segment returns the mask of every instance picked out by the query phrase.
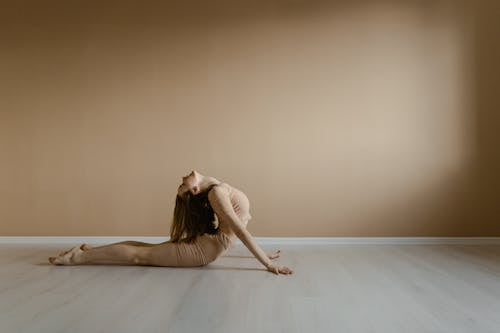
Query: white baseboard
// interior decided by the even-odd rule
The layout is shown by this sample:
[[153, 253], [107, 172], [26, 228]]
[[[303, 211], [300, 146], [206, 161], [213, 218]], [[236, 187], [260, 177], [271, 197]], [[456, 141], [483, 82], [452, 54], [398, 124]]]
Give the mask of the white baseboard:
[[[500, 237], [256, 237], [256, 241], [260, 244], [265, 245], [366, 245], [427, 245], [451, 244], [468, 245], [500, 245]], [[79, 244], [83, 243], [94, 244], [108, 244], [128, 240], [140, 241], [150, 243], [160, 243], [168, 240], [170, 237], [130, 236], [4, 236], [0, 236], [0, 244]], [[235, 244], [242, 244], [239, 240]]]

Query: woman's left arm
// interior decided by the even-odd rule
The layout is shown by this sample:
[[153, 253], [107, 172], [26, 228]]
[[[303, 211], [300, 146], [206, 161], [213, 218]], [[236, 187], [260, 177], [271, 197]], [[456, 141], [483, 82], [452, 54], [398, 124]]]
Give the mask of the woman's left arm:
[[288, 274], [292, 273], [292, 270], [284, 266], [274, 266], [268, 256], [257, 243], [254, 238], [244, 226], [232, 207], [229, 197], [225, 189], [216, 186], [209, 194], [209, 199], [213, 209], [228, 223], [231, 229], [235, 234], [256, 258], [270, 271], [276, 274]]
[[273, 264], [270, 260], [268, 256], [257, 243], [254, 238], [249, 231], [244, 228], [237, 233], [235, 230], [235, 233], [237, 236], [243, 243], [254, 255], [267, 269], [267, 270], [276, 274], [290, 274], [294, 272], [291, 269], [285, 266], [278, 266]]

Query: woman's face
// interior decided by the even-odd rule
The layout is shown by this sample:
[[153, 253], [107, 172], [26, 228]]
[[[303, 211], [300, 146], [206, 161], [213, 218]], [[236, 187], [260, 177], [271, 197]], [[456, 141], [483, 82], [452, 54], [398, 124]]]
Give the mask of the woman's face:
[[194, 188], [198, 186], [199, 175], [196, 171], [192, 171], [187, 175], [183, 177], [182, 178], [182, 182], [179, 187], [178, 190], [178, 195], [182, 196], [184, 194], [188, 191], [189, 191], [194, 194], [193, 192]]

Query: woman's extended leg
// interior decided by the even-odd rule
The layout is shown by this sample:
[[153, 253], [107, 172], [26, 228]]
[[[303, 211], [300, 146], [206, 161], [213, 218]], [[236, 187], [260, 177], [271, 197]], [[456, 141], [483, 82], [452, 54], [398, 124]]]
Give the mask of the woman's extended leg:
[[[104, 245], [105, 246], [106, 246], [118, 244], [124, 244], [137, 246], [152, 247], [159, 244], [146, 243], [144, 242], [134, 241], [121, 241], [123, 242], [112, 243], [114, 244]], [[90, 246], [87, 244], [83, 244], [80, 246], [82, 250], [86, 250], [94, 248], [99, 248]]]
[[128, 242], [121, 242], [94, 248], [90, 248], [85, 244], [75, 247], [56, 257], [48, 258], [52, 264], [66, 265], [94, 264], [146, 265], [172, 267], [186, 267], [203, 266], [216, 259], [224, 250], [218, 242], [208, 237], [201, 237], [192, 243], [174, 243], [169, 241], [162, 243], [149, 246], [132, 245]]
[[149, 254], [147, 250], [156, 245], [131, 241], [127, 241], [98, 247], [92, 248], [85, 244], [75, 247], [68, 251], [63, 252], [57, 257], [50, 257], [49, 261], [54, 264], [65, 265], [92, 264], [113, 264], [136, 265], [147, 264]]

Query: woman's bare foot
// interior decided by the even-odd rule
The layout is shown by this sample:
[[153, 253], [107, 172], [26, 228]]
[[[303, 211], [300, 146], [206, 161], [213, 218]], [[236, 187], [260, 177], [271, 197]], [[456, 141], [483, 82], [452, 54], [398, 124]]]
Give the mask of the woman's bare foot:
[[67, 251], [64, 251], [60, 253], [58, 257], [49, 257], [49, 261], [51, 264], [58, 265], [72, 265], [77, 264], [77, 260], [79, 255], [83, 252], [83, 248], [89, 249], [85, 246], [87, 244], [82, 244], [81, 246], [77, 246]]
[[271, 259], [275, 259], [279, 257], [280, 255], [281, 249], [280, 251], [279, 249], [275, 251], [269, 254], [268, 253], [268, 258]]

